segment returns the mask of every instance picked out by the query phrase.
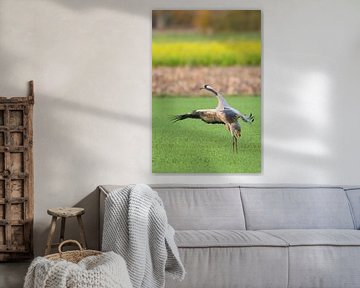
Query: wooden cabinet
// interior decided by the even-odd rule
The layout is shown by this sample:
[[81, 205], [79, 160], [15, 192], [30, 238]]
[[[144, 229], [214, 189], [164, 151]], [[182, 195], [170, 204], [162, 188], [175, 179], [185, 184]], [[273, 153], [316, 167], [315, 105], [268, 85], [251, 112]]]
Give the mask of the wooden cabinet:
[[33, 135], [33, 129], [32, 120], [34, 99], [33, 86], [32, 80], [30, 83], [30, 95], [26, 97], [0, 97], [0, 262], [28, 258], [32, 257], [33, 253], [32, 237], [33, 223], [33, 159], [32, 155]]

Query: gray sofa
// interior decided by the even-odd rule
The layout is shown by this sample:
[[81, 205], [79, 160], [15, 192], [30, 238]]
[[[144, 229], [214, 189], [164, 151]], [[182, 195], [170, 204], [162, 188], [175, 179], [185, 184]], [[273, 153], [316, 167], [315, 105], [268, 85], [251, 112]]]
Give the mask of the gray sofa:
[[[360, 287], [360, 230], [360, 193], [360, 188], [345, 189], [341, 187], [263, 187], [234, 185], [222, 186], [202, 186], [150, 185], [158, 192], [164, 203], [169, 222], [176, 230], [176, 239], [187, 274], [183, 283], [167, 279], [166, 288], [225, 288], [232, 287], [287, 288], [311, 288], [322, 287], [327, 288]], [[100, 186], [101, 195], [100, 208], [102, 218], [104, 197], [113, 190], [115, 186]]]

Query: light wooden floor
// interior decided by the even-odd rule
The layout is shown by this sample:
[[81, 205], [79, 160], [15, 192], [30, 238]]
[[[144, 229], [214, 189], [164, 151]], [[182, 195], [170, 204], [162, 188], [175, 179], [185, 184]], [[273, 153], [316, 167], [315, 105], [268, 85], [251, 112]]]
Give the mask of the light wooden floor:
[[24, 278], [27, 271], [27, 269], [30, 264], [30, 262], [16, 262], [14, 263], [0, 263], [0, 287], [13, 288], [19, 288], [23, 287]]

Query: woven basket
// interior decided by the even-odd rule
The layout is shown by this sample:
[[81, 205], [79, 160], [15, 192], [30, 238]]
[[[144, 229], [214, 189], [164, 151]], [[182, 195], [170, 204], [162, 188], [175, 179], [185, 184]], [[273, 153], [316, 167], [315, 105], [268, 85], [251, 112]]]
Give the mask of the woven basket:
[[[70, 262], [77, 263], [83, 259], [89, 256], [94, 256], [102, 254], [100, 251], [83, 249], [81, 245], [78, 241], [74, 240], [66, 240], [61, 243], [58, 248], [59, 253], [55, 253], [46, 256], [44, 257], [50, 260], [65, 260]], [[68, 244], [70, 243], [75, 244], [79, 247], [79, 250], [67, 251], [63, 252], [62, 249], [63, 245]]]

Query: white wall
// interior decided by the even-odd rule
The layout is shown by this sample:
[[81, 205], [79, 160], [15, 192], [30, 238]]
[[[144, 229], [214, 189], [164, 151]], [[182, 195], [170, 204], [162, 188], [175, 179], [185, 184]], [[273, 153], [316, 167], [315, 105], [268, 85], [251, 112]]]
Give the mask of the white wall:
[[[359, 145], [360, 99], [358, 88], [360, 69], [360, 1], [314, 1], [307, 0], [289, 1], [269, 0], [265, 1], [211, 0], [196, 1], [86, 0], [16, 0], [0, 0], [0, 95], [26, 95], [26, 81], [34, 79], [36, 92], [34, 149], [35, 164], [35, 246], [37, 253], [42, 252], [50, 218], [46, 213], [47, 207], [81, 205], [87, 208], [86, 227], [91, 246], [96, 244], [96, 194], [92, 193], [99, 184], [133, 183], [137, 182], [156, 183], [295, 183], [360, 185]], [[263, 172], [257, 175], [151, 175], [151, 10], [160, 8], [217, 9], [263, 9]]]

